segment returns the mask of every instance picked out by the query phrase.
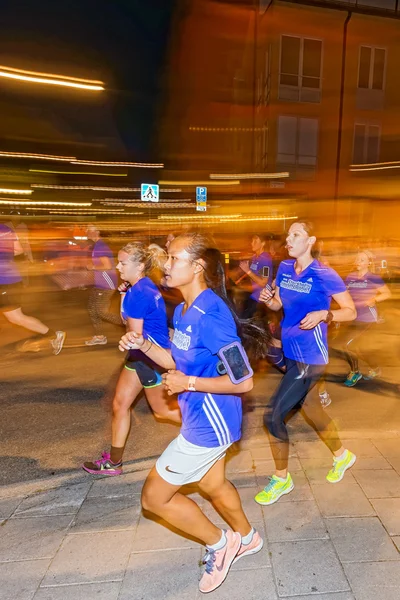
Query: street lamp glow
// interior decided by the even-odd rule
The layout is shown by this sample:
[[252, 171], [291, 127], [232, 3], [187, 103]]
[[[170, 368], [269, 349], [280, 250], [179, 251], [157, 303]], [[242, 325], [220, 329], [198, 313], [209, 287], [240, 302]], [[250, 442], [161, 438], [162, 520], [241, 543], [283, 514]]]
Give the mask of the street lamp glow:
[[76, 206], [80, 207], [91, 206], [93, 203], [74, 203], [70, 202], [38, 201], [21, 201], [17, 199], [13, 200], [2, 198], [0, 200], [0, 204], [24, 206], [30, 207], [31, 206], [47, 205], [62, 206]]
[[14, 152], [4, 152], [0, 151], [0, 157], [13, 158], [26, 158], [38, 160], [46, 160], [66, 162], [70, 162], [76, 158], [74, 157], [49, 155], [41, 154], [28, 153]]
[[14, 189], [4, 188], [0, 188], [0, 193], [12, 194], [23, 195], [29, 195], [33, 193], [33, 190], [28, 190]]
[[103, 82], [53, 74], [30, 71], [3, 66], [0, 66], [0, 77], [27, 82], [32, 83], [36, 83], [50, 85], [55, 85], [83, 89], [89, 91], [104, 91], [104, 86]]

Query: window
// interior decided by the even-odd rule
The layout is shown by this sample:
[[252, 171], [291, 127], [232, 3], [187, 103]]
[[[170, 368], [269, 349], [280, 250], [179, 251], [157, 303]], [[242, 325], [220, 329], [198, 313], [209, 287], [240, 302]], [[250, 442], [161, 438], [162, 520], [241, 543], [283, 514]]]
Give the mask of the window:
[[280, 86], [279, 93], [279, 98], [283, 100], [301, 101], [308, 102], [320, 102], [322, 58], [322, 41], [313, 39], [303, 38], [283, 35], [281, 39], [281, 53], [279, 82]]
[[386, 56], [386, 50], [381, 48], [377, 48], [365, 46], [361, 46], [360, 51], [358, 81], [358, 88], [362, 89], [379, 90], [384, 90], [384, 79]]
[[353, 158], [353, 164], [369, 164], [379, 162], [380, 140], [381, 133], [379, 125], [364, 124], [356, 123], [354, 129]]
[[317, 164], [318, 138], [318, 134], [319, 124], [317, 119], [307, 118], [301, 118], [289, 116], [280, 116], [278, 122], [278, 148], [277, 163], [288, 167], [292, 166], [298, 175], [303, 174], [314, 175]]

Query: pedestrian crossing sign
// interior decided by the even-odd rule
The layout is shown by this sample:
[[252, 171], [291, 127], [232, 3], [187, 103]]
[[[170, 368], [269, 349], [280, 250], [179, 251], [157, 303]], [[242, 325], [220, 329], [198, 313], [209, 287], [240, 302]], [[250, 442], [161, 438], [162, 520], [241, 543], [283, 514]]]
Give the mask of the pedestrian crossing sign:
[[141, 201], [159, 202], [159, 185], [155, 184], [150, 184], [142, 183], [141, 186]]

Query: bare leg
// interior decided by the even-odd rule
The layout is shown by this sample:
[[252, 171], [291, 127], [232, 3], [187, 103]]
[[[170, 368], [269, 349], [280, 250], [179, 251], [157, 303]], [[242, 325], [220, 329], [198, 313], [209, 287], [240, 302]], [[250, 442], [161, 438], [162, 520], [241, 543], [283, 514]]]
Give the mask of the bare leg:
[[166, 392], [165, 386], [161, 385], [154, 388], [149, 388], [145, 389], [145, 395], [156, 417], [169, 420], [177, 423], [181, 423], [181, 415], [179, 407], [176, 401], [170, 399]]
[[3, 313], [6, 319], [11, 323], [25, 328], [36, 333], [44, 335], [49, 331], [49, 327], [47, 326], [38, 319], [34, 317], [26, 315], [22, 312], [21, 308], [19, 308], [9, 311]]
[[130, 407], [142, 389], [142, 385], [135, 371], [128, 370], [123, 368], [119, 377], [113, 401], [112, 410], [112, 446], [120, 448], [124, 447], [128, 436], [131, 424], [131, 418]]
[[192, 500], [179, 492], [180, 486], [175, 486], [170, 484], [160, 477], [154, 467], [147, 478], [142, 491], [142, 505], [144, 509], [149, 511], [160, 517], [181, 531], [202, 541], [207, 545], [212, 545], [217, 543], [221, 538], [221, 530], [213, 524], [203, 513], [197, 504]]

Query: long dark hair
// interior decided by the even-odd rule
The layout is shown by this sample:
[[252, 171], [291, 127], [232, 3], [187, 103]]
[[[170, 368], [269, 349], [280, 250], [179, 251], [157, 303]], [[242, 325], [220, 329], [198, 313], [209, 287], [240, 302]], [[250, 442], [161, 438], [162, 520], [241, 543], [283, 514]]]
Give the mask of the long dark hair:
[[197, 261], [201, 259], [204, 263], [204, 278], [207, 286], [215, 292], [225, 303], [229, 309], [235, 322], [238, 334], [251, 361], [266, 357], [271, 340], [271, 335], [269, 331], [265, 329], [263, 322], [257, 319], [240, 319], [236, 313], [233, 304], [227, 295], [226, 286], [225, 273], [222, 256], [219, 250], [213, 246], [211, 240], [202, 234], [198, 233], [186, 233], [179, 237], [189, 240], [185, 248], [193, 262]]

